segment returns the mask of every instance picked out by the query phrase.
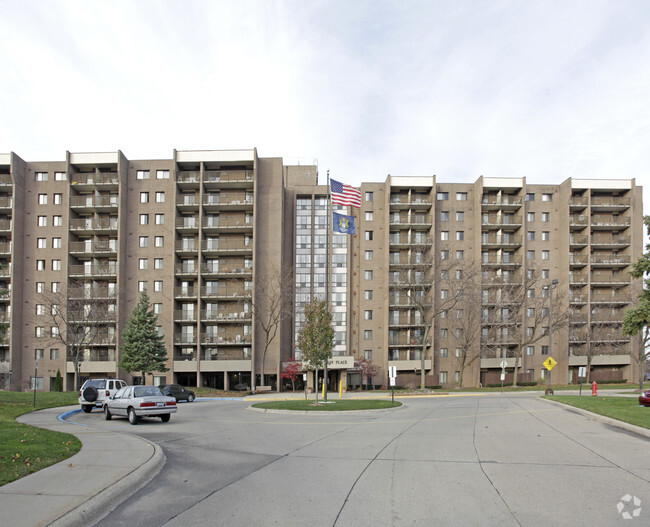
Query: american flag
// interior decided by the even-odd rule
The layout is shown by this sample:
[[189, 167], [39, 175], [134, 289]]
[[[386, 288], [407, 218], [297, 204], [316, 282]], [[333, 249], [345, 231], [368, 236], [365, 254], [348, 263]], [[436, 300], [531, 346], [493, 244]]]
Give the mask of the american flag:
[[344, 184], [330, 178], [331, 192], [331, 200], [333, 204], [338, 204], [346, 206], [351, 206], [359, 208], [361, 207], [361, 195], [360, 190], [354, 188], [348, 185]]

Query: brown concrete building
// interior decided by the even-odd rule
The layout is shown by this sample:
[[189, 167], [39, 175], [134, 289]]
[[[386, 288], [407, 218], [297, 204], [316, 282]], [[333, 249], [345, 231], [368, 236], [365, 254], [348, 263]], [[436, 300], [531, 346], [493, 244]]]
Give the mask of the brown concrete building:
[[[147, 384], [167, 382], [227, 389], [239, 384], [278, 386], [283, 366], [301, 356], [296, 344], [304, 303], [330, 291], [336, 341], [328, 377], [329, 388], [388, 385], [388, 366], [398, 368], [397, 385], [419, 385], [423, 367], [427, 385], [472, 385], [498, 383], [504, 365], [508, 383], [517, 364], [519, 380], [535, 381], [547, 375], [543, 363], [551, 355], [556, 361], [552, 382], [577, 382], [578, 367], [589, 365], [593, 379], [638, 378], [631, 356], [637, 343], [620, 335], [622, 315], [642, 284], [629, 278], [630, 264], [641, 255], [643, 244], [641, 189], [633, 180], [569, 180], [557, 185], [528, 185], [525, 179], [480, 178], [474, 184], [437, 182], [435, 177], [390, 177], [383, 183], [362, 183], [362, 208], [341, 210], [356, 217], [355, 235], [332, 234], [326, 183], [313, 166], [285, 166], [280, 158], [259, 158], [255, 150], [231, 151], [175, 151], [169, 160], [129, 160], [121, 153], [68, 153], [61, 162], [27, 162], [14, 154], [0, 155], [0, 269], [0, 319], [9, 326], [0, 348], [0, 384], [14, 390], [51, 389], [58, 369], [63, 376], [65, 389], [74, 389], [76, 367], [82, 377], [116, 376]], [[121, 332], [140, 294], [146, 289], [167, 344], [169, 370], [143, 380], [118, 369]], [[262, 294], [278, 279], [291, 307], [279, 324], [277, 337], [264, 350], [269, 301]], [[52, 313], [66, 306], [76, 328], [94, 326], [93, 336], [81, 340], [79, 358], [58, 335], [72, 330], [56, 326]], [[375, 366], [370, 379], [362, 370], [363, 360]], [[549, 338], [550, 320], [563, 323]]]

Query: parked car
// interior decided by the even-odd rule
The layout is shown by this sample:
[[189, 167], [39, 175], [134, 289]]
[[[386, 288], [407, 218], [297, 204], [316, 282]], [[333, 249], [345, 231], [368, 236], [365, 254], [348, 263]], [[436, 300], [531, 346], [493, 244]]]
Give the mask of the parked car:
[[250, 389], [250, 387], [245, 383], [239, 383], [234, 386], [234, 389], [237, 391], [249, 391]]
[[109, 398], [104, 402], [103, 409], [106, 420], [111, 420], [112, 417], [127, 417], [132, 425], [136, 425], [141, 417], [160, 417], [163, 422], [168, 422], [172, 413], [177, 412], [176, 401], [173, 397], [163, 395], [159, 388], [155, 386], [148, 386], [138, 385], [136, 386], [126, 386], [122, 388], [114, 395]]
[[122, 387], [126, 386], [126, 382], [118, 379], [104, 378], [88, 379], [82, 386], [79, 392], [79, 396], [78, 400], [84, 413], [90, 413], [93, 408], [102, 408], [104, 401], [111, 396], [117, 393]]
[[183, 400], [191, 402], [195, 399], [195, 394], [193, 391], [189, 390], [178, 384], [170, 384], [168, 385], [160, 385], [159, 387], [162, 393], [167, 396], [171, 396], [175, 398], [177, 402]]
[[650, 390], [645, 390], [639, 397], [639, 403], [644, 406], [649, 407], [650, 405]]

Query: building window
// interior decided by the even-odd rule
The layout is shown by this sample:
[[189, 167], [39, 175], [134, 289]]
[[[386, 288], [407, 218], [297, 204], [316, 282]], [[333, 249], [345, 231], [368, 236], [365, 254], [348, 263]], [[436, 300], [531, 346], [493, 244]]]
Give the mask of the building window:
[[140, 258], [139, 261], [139, 268], [140, 270], [144, 270], [148, 269], [148, 259], [146, 258]]
[[58, 227], [62, 226], [63, 224], [63, 220], [61, 215], [54, 215], [53, 218], [53, 226]]
[[154, 302], [153, 307], [154, 314], [158, 315], [162, 314], [163, 308], [163, 304], [161, 303], [155, 303]]
[[59, 293], [61, 290], [60, 282], [51, 282], [51, 292], [54, 293]]
[[456, 259], [459, 260], [463, 260], [464, 258], [464, 251], [462, 250], [457, 250], [456, 253]]
[[35, 172], [35, 181], [47, 181], [48, 179], [48, 173], [46, 172]]
[[439, 374], [439, 380], [440, 384], [444, 384], [447, 383], [447, 371], [441, 371]]
[[50, 356], [50, 360], [57, 360], [59, 355], [58, 351], [60, 351], [57, 349], [50, 349], [49, 352]]
[[449, 211], [441, 211], [441, 221], [449, 221]]
[[535, 239], [535, 231], [528, 231], [527, 234], [527, 240], [530, 241], [534, 241]]
[[155, 282], [154, 280], [154, 291], [157, 292], [162, 292], [163, 290], [163, 281], [156, 280]]
[[139, 247], [144, 248], [148, 247], [148, 236], [140, 236], [139, 239]]
[[456, 214], [456, 221], [459, 222], [463, 222], [464, 220], [464, 212], [462, 211], [457, 211]]
[[440, 259], [443, 260], [448, 260], [449, 258], [449, 251], [447, 250], [441, 250], [440, 255]]
[[140, 214], [139, 217], [139, 221], [140, 225], [147, 225], [149, 222], [149, 215], [147, 214]]
[[364, 330], [364, 340], [372, 340], [373, 336], [373, 334], [372, 330]]
[[154, 269], [158, 270], [163, 269], [163, 258], [155, 258], [154, 261]]
[[464, 231], [456, 231], [456, 241], [463, 241], [464, 239]]
[[164, 243], [164, 237], [162, 236], [155, 236], [155, 244], [154, 242], [155, 247], [163, 247]]
[[527, 346], [526, 349], [526, 355], [530, 356], [534, 355], [534, 346]]
[[155, 197], [156, 202], [159, 203], [164, 203], [165, 201], [165, 192], [156, 192]]
[[52, 326], [50, 329], [50, 336], [54, 338], [56, 338], [60, 336], [59, 328], [55, 326]]
[[149, 192], [140, 192], [140, 203], [148, 203], [149, 201]]
[[373, 231], [365, 231], [365, 240], [368, 241], [372, 241], [373, 239]]
[[35, 314], [38, 315], [44, 315], [45, 313], [45, 306], [42, 304], [36, 304], [35, 309]]
[[169, 179], [170, 177], [170, 171], [168, 170], [157, 170], [156, 174], [156, 178], [159, 179]]
[[54, 175], [54, 180], [57, 181], [63, 181], [67, 180], [67, 174], [64, 172], [55, 172]]
[[364, 319], [367, 320], [372, 320], [373, 316], [373, 311], [371, 310], [365, 310], [364, 313]]
[[440, 357], [443, 358], [447, 358], [448, 356], [448, 348], [440, 348]]
[[373, 200], [373, 192], [365, 192], [365, 201], [368, 202], [372, 202]]
[[373, 278], [373, 271], [371, 270], [367, 270], [364, 272], [364, 276], [365, 280], [372, 280]]
[[530, 260], [534, 260], [535, 258], [535, 251], [533, 250], [528, 250], [527, 253], [527, 259]]
[[535, 201], [535, 194], [533, 193], [526, 193], [525, 200], [526, 201]]
[[548, 346], [546, 345], [542, 345], [541, 348], [541, 354], [544, 355], [548, 355]]
[[53, 203], [54, 205], [58, 205], [62, 204], [62, 194], [60, 193], [54, 193], [53, 196]]
[[53, 259], [52, 262], [52, 270], [55, 271], [60, 271], [61, 269], [61, 260], [59, 259]]
[[164, 214], [156, 214], [155, 217], [155, 223], [156, 225], [160, 225], [164, 224]]
[[549, 260], [550, 256], [550, 251], [548, 250], [543, 250], [542, 253], [542, 260]]
[[46, 205], [47, 203], [47, 194], [38, 194], [38, 204], [41, 205]]
[[550, 232], [548, 231], [542, 231], [542, 241], [549, 241], [550, 239]]
[[365, 220], [368, 221], [373, 221], [374, 217], [374, 215], [373, 211], [366, 211], [365, 214]]
[[370, 261], [373, 260], [373, 251], [371, 250], [366, 250], [364, 254], [365, 254], [365, 259], [366, 261]]
[[550, 277], [550, 270], [548, 269], [542, 269], [542, 274], [541, 272], [542, 278], [543, 279], [549, 279]]
[[143, 292], [147, 290], [147, 281], [138, 281], [138, 290], [139, 292]]
[[37, 238], [37, 249], [46, 249], [46, 238]]
[[467, 199], [468, 194], [465, 192], [457, 192], [456, 195], [456, 200], [459, 201], [466, 201]]
[[548, 212], [542, 212], [542, 222], [549, 222], [550, 220], [550, 213]]
[[38, 216], [37, 219], [37, 224], [39, 227], [43, 227], [47, 226], [47, 216]]
[[443, 338], [447, 338], [448, 336], [448, 329], [446, 328], [441, 328], [440, 333], [440, 337]]
[[543, 193], [542, 196], [542, 201], [544, 202], [548, 202], [552, 201], [552, 194], [550, 193]]
[[535, 220], [535, 213], [533, 212], [528, 212], [527, 215], [527, 221], [530, 222], [534, 222]]
[[139, 180], [149, 179], [150, 177], [150, 171], [146, 170], [138, 170], [136, 173], [136, 178]]
[[443, 201], [448, 200], [449, 196], [448, 192], [437, 192], [436, 199], [439, 201]]
[[441, 231], [440, 235], [441, 237], [441, 241], [448, 241], [449, 239], [449, 231]]
[[45, 269], [45, 260], [39, 259], [40, 260], [36, 260], [36, 270], [39, 271], [44, 271]]
[[45, 282], [36, 282], [36, 293], [44, 293], [45, 289]]
[[36, 326], [35, 329], [35, 337], [40, 338], [46, 337], [45, 336], [45, 328], [41, 326]]

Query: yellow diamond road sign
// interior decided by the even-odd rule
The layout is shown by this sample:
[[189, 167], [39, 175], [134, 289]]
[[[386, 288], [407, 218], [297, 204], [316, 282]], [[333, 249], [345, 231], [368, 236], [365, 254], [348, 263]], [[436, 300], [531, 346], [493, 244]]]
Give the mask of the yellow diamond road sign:
[[550, 371], [551, 371], [557, 363], [552, 357], [549, 357], [543, 364], [549, 372]]

